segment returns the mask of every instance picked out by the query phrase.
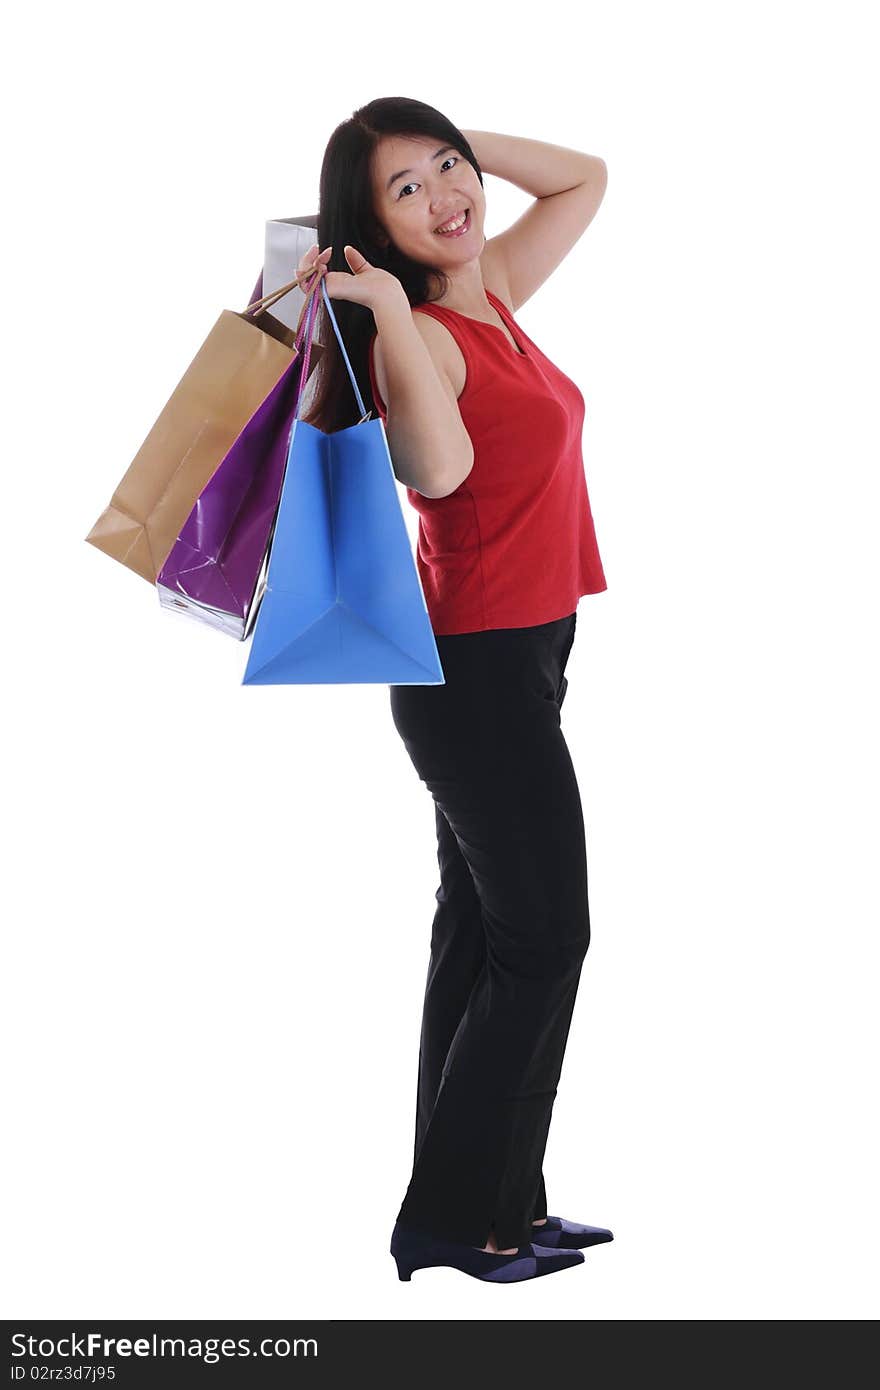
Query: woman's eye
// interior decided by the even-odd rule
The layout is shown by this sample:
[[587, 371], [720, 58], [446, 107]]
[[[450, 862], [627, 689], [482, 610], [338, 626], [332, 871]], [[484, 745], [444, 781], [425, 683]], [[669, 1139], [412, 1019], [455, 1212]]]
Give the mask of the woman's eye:
[[[454, 164], [458, 162], [458, 157], [454, 156], [449, 156], [441, 163], [441, 170], [443, 170], [444, 166], [450, 162]], [[415, 185], [407, 184], [402, 187], [398, 196], [399, 201], [406, 189]]]

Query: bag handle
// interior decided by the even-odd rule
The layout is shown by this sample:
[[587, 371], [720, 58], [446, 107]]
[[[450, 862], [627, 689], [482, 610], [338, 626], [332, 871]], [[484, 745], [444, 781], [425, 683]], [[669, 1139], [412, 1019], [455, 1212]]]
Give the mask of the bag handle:
[[[263, 277], [262, 271], [253, 292], [254, 297], [246, 307], [242, 314], [255, 318], [267, 308], [269, 304], [275, 302], [300, 283], [300, 277], [265, 296], [258, 298], [258, 291], [262, 289], [262, 281]], [[299, 352], [304, 320], [309, 300], [315, 286], [306, 292], [304, 300], [294, 333], [293, 349], [295, 353]]]
[[[270, 303], [276, 302], [296, 286], [302, 288], [299, 274], [295, 280], [262, 297], [258, 297], [258, 293], [262, 288], [263, 276], [261, 272], [253, 292], [253, 297], [242, 313], [247, 316], [255, 317], [264, 312]], [[309, 303], [309, 299], [317, 285], [317, 281], [310, 289], [304, 292], [304, 299], [294, 332], [293, 351], [299, 353], [305, 318]]]
[[250, 303], [243, 312], [246, 315], [253, 316], [263, 312], [289, 292], [298, 286], [299, 280], [295, 279], [289, 283]]
[[[261, 312], [265, 309], [267, 302], [273, 298], [279, 299], [296, 285], [300, 285], [301, 277], [298, 273], [297, 279], [265, 296], [262, 295], [263, 277], [263, 271], [261, 270], [254, 288], [251, 299], [243, 312], [246, 316], [250, 311]], [[304, 300], [294, 332], [294, 347], [298, 348], [302, 325], [307, 301], [311, 291], [304, 291]], [[257, 306], [263, 305], [262, 309]]]
[[297, 347], [299, 341], [300, 329], [304, 319], [306, 320], [305, 357], [302, 371], [300, 375], [295, 414], [296, 419], [300, 419], [300, 407], [304, 386], [308, 378], [310, 351], [316, 317], [315, 307], [318, 299], [316, 291], [319, 285], [325, 306], [329, 315], [350, 379], [361, 415], [358, 425], [370, 417], [372, 411], [366, 410], [362, 396], [358, 386], [326, 288], [323, 275], [317, 273], [314, 283], [306, 292], [308, 296], [303, 308], [297, 330]]

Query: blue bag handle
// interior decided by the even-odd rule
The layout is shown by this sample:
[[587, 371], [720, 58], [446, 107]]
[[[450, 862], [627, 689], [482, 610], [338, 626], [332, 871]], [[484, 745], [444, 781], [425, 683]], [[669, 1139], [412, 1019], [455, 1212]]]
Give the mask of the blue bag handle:
[[[359, 424], [370, 418], [372, 411], [366, 410], [342, 337], [326, 288], [323, 275], [319, 282], [324, 304], [328, 313], [342, 354], [361, 414]], [[305, 345], [305, 359], [300, 378], [296, 404], [295, 419], [300, 420], [300, 406], [305, 384], [308, 378], [309, 359], [316, 315], [315, 308], [318, 297], [313, 286], [311, 291], [307, 291], [311, 299], [306, 312]]]

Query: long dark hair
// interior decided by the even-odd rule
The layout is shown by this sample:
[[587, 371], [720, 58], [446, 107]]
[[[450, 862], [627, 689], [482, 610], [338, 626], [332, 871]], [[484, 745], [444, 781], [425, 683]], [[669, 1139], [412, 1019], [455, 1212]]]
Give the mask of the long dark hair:
[[[472, 149], [460, 130], [438, 110], [415, 99], [391, 97], [377, 99], [355, 110], [351, 117], [336, 127], [328, 143], [321, 168], [316, 238], [320, 248], [334, 246], [327, 270], [351, 274], [343, 249], [346, 243], [358, 249], [371, 264], [387, 270], [399, 279], [411, 305], [428, 302], [433, 276], [440, 282], [439, 298], [445, 293], [449, 279], [443, 271], [404, 256], [393, 244], [381, 245], [378, 239], [381, 230], [374, 213], [371, 165], [372, 152], [383, 135], [434, 136], [439, 144], [454, 145], [472, 165], [482, 185], [482, 174]], [[321, 296], [314, 333], [324, 350], [309, 388], [311, 401], [302, 418], [328, 434], [358, 422], [359, 412], [351, 383]], [[343, 299], [332, 299], [332, 308], [366, 407], [377, 413], [369, 379], [368, 348], [376, 327], [371, 309]]]

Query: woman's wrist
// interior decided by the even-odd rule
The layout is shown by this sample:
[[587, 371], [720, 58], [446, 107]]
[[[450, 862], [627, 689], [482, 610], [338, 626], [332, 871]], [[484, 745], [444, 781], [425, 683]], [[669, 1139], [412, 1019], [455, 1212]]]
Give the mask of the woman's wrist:
[[399, 281], [396, 289], [392, 286], [383, 292], [383, 297], [373, 308], [373, 314], [377, 328], [380, 332], [387, 327], [393, 327], [405, 321], [411, 321], [411, 309], [405, 291]]

